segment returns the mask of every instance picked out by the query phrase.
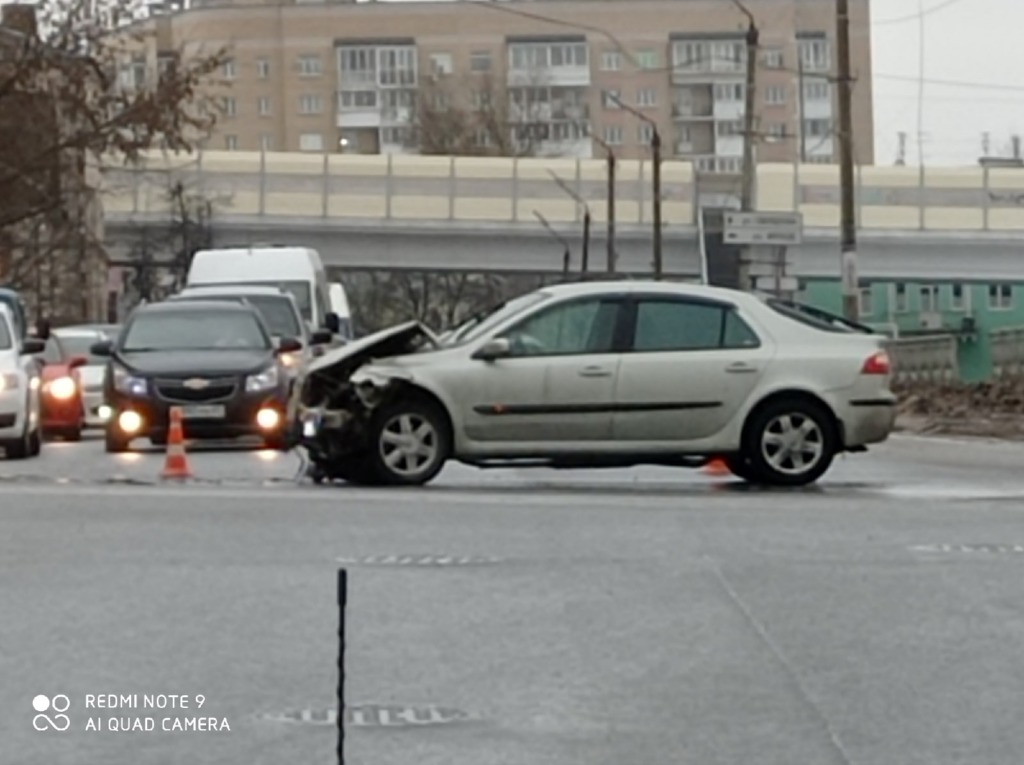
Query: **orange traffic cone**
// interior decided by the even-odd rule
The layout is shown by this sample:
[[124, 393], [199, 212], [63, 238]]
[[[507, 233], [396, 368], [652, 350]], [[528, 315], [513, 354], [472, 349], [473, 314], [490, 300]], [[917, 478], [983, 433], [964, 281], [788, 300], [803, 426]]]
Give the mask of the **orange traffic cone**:
[[169, 428], [164, 467], [160, 478], [167, 479], [185, 479], [192, 478], [185, 450], [182, 422], [182, 412], [180, 407], [172, 407], [169, 416]]
[[724, 459], [717, 457], [713, 457], [701, 468], [701, 472], [706, 475], [717, 476], [724, 476], [733, 475]]

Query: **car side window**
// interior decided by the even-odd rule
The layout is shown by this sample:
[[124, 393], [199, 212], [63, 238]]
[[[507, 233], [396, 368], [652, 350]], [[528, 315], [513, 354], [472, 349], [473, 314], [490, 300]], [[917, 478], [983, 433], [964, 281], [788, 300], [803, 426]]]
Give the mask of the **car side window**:
[[755, 333], [734, 311], [725, 306], [693, 301], [651, 299], [638, 301], [633, 343], [633, 351], [644, 352], [701, 350], [712, 350], [729, 348], [758, 347], [760, 343]]
[[516, 357], [602, 353], [611, 352], [614, 344], [615, 325], [618, 317], [619, 302], [605, 299], [575, 301], [551, 307], [525, 320], [503, 334], [510, 342], [512, 356]]

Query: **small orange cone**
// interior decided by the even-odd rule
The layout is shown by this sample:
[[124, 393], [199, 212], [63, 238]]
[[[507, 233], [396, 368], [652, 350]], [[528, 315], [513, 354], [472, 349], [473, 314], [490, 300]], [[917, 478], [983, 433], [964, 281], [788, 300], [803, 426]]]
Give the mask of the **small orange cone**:
[[172, 407], [170, 410], [168, 435], [164, 468], [161, 474], [161, 479], [186, 479], [192, 477], [185, 450], [182, 422], [182, 412], [180, 407]]
[[733, 474], [724, 459], [717, 457], [713, 457], [701, 468], [701, 472], [706, 475], [716, 476], [728, 476]]

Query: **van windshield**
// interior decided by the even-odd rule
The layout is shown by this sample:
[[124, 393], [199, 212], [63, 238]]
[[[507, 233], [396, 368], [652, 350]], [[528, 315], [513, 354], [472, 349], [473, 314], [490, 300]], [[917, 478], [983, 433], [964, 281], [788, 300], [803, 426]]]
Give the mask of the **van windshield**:
[[232, 295], [198, 294], [194, 296], [188, 296], [183, 299], [192, 300], [225, 300], [238, 303], [247, 302], [257, 309], [273, 335], [277, 337], [302, 338], [303, 332], [301, 324], [292, 307], [291, 301], [285, 295]]

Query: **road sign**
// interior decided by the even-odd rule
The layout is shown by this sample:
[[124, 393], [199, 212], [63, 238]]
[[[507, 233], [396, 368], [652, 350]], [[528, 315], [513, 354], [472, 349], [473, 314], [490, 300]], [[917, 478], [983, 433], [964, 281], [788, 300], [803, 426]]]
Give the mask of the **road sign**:
[[802, 214], [782, 212], [777, 213], [765, 212], [725, 212], [724, 217], [724, 240], [726, 244], [755, 244], [783, 246], [800, 244], [802, 240]]

